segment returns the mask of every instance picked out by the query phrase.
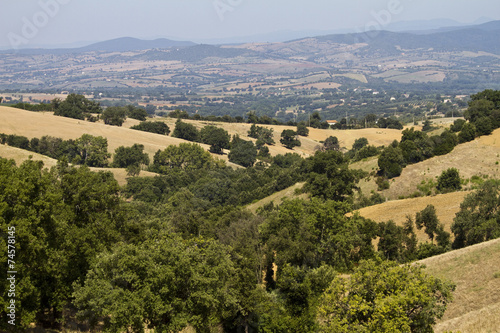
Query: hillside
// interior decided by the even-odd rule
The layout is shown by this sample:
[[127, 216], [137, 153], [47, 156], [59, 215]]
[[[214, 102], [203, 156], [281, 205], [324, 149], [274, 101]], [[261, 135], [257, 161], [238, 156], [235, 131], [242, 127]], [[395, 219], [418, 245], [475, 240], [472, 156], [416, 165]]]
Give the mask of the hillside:
[[[302, 146], [289, 150], [280, 144], [281, 132], [286, 129], [296, 130], [296, 127], [289, 126], [269, 125], [258, 125], [266, 128], [273, 129], [275, 145], [269, 146], [270, 154], [273, 156], [280, 154], [293, 153], [297, 153], [305, 157], [313, 155], [317, 147], [322, 145], [320, 143], [330, 136], [336, 136], [339, 140], [340, 146], [350, 150], [353, 144], [356, 139], [363, 137], [367, 138], [370, 144], [377, 146], [387, 145], [391, 143], [395, 140], [401, 140], [402, 130], [372, 128], [355, 130], [344, 130], [322, 129], [309, 128], [309, 133], [308, 137], [300, 137]], [[238, 135], [245, 140], [257, 141], [247, 136], [252, 124], [244, 123], [233, 123], [187, 120], [182, 120], [195, 126], [200, 129], [207, 125], [212, 125], [225, 129], [231, 136]], [[163, 121], [173, 130], [175, 126], [176, 119], [172, 118], [155, 118], [154, 121]], [[122, 126], [127, 127], [135, 125], [134, 121], [129, 121]]]
[[[168, 145], [177, 145], [186, 141], [181, 139], [150, 133], [134, 130], [127, 128], [138, 123], [138, 121], [131, 119], [127, 120], [127, 125], [123, 127], [110, 126], [99, 123], [92, 123], [75, 119], [55, 116], [50, 112], [33, 112], [7, 107], [0, 107], [0, 133], [22, 135], [29, 138], [40, 137], [47, 135], [64, 139], [77, 139], [86, 133], [91, 135], [106, 137], [108, 141], [108, 151], [112, 153], [120, 146], [131, 146], [136, 143], [145, 145], [145, 151], [150, 155], [151, 161], [156, 151], [165, 149]], [[227, 155], [214, 155], [215, 158], [224, 160], [231, 166], [238, 167], [231, 163], [227, 162]], [[199, 144], [208, 151], [209, 145]]]
[[255, 213], [258, 209], [263, 207], [268, 204], [273, 203], [275, 206], [280, 204], [285, 199], [293, 199], [300, 198], [305, 199], [307, 196], [307, 194], [303, 194], [297, 195], [294, 190], [302, 189], [305, 183], [298, 183], [290, 187], [281, 191], [275, 193], [267, 197], [249, 205], [245, 207], [253, 213]]
[[[424, 197], [409, 199], [390, 201], [382, 204], [366, 207], [359, 210], [359, 214], [364, 217], [379, 222], [386, 222], [391, 220], [401, 227], [406, 220], [406, 216], [409, 215], [415, 218], [416, 213], [422, 210], [428, 205], [434, 204], [438, 218], [444, 225], [446, 231], [451, 232], [450, 228], [453, 222], [454, 215], [460, 210], [460, 205], [469, 192], [453, 192], [455, 193], [444, 194], [428, 197]], [[424, 242], [429, 241], [428, 237], [423, 230], [415, 230], [419, 241]]]
[[443, 318], [438, 323], [435, 328], [436, 333], [449, 331], [465, 333], [492, 332], [500, 332], [500, 255], [500, 239], [490, 241], [422, 260], [417, 263], [425, 265], [428, 273], [437, 277], [453, 281], [457, 285], [454, 294], [454, 300], [448, 307]]
[[[498, 87], [498, 63], [500, 58], [499, 37], [500, 25], [498, 21], [484, 24], [422, 34], [403, 32], [377, 31], [372, 34], [366, 33], [339, 34], [313, 37], [277, 43], [250, 43], [235, 45], [195, 45], [189, 42], [176, 42], [163, 39], [148, 41], [131, 38], [121, 38], [76, 49], [45, 50], [41, 49], [1, 51], [4, 61], [10, 66], [0, 69], [0, 73], [5, 79], [0, 84], [0, 89], [19, 91], [25, 89], [39, 92], [76, 90], [82, 92], [104, 90], [119, 91], [140, 87], [147, 89], [160, 88], [170, 94], [194, 92], [206, 96], [233, 94], [232, 87], [241, 85], [241, 89], [247, 89], [251, 85], [266, 93], [278, 88], [283, 92], [290, 93], [297, 89], [310, 92], [312, 87], [320, 91], [330, 90], [349, 83], [382, 91], [398, 90], [419, 91], [428, 83], [439, 83], [439, 89], [469, 94], [482, 89]], [[316, 78], [306, 84], [300, 81], [311, 77]], [[425, 88], [434, 90], [437, 85]], [[258, 89], [253, 89], [251, 94], [256, 94]]]
[[[12, 147], [5, 145], [0, 145], [0, 157], [8, 159], [13, 159], [16, 163], [16, 165], [20, 165], [23, 162], [31, 158], [36, 161], [41, 161], [44, 163], [44, 167], [49, 169], [57, 164], [57, 160], [53, 159], [49, 157], [18, 148]], [[90, 169], [94, 171], [109, 171], [113, 173], [114, 177], [117, 181], [120, 186], [126, 185], [128, 176], [126, 170], [121, 168], [97, 168], [91, 167]], [[142, 170], [138, 176], [145, 177], [153, 177], [158, 174]]]
[[500, 173], [500, 129], [496, 129], [491, 135], [482, 137], [470, 142], [458, 145], [452, 152], [446, 155], [434, 157], [425, 161], [405, 167], [401, 175], [390, 182], [390, 189], [383, 191], [381, 195], [392, 200], [402, 196], [407, 196], [413, 193], [417, 190], [417, 186], [423, 181], [434, 180], [445, 170], [449, 168], [458, 168], [461, 178], [469, 179], [476, 175], [492, 177], [497, 177]]

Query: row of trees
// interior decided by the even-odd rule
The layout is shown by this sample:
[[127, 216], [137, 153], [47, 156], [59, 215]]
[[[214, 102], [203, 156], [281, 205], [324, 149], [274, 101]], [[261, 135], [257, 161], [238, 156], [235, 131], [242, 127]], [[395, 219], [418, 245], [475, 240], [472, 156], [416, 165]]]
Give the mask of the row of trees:
[[105, 167], [109, 166], [119, 168], [129, 168], [129, 173], [134, 174], [138, 174], [142, 165], [149, 166], [149, 157], [147, 153], [144, 153], [144, 146], [135, 144], [131, 147], [120, 147], [116, 149], [113, 158], [113, 162], [109, 165], [109, 160], [111, 155], [108, 151], [108, 144], [106, 138], [99, 136], [97, 137], [87, 134], [75, 140], [70, 139], [66, 140], [49, 136], [44, 136], [41, 138], [32, 138], [30, 141], [27, 137], [21, 136], [0, 134], [0, 143], [27, 150], [59, 160], [63, 159], [77, 165], [85, 165], [91, 167]]
[[452, 151], [457, 144], [470, 141], [481, 135], [489, 135], [496, 128], [500, 127], [500, 91], [486, 90], [473, 96], [465, 115], [468, 122], [461, 119], [456, 120], [449, 130], [445, 130], [440, 136], [436, 135], [429, 137], [426, 133], [412, 129], [407, 129], [403, 131], [403, 136], [400, 142], [395, 142], [383, 151], [379, 159], [379, 163], [380, 172], [386, 177], [390, 178], [399, 176], [402, 170], [406, 165], [420, 162], [434, 156], [447, 154]]
[[430, 137], [425, 133], [421, 131], [417, 131], [413, 128], [404, 130], [402, 138], [400, 142], [395, 141], [390, 146], [383, 150], [379, 158], [378, 163], [381, 174], [388, 178], [398, 177], [406, 165], [417, 163], [435, 156], [444, 155], [452, 151], [459, 142], [457, 135], [446, 129], [441, 135], [435, 135]]
[[74, 164], [85, 165], [91, 167], [104, 167], [108, 166], [108, 160], [111, 156], [108, 152], [108, 146], [107, 139], [100, 136], [96, 137], [88, 134], [84, 134], [79, 138], [75, 140], [65, 140], [48, 136], [40, 138], [33, 138], [30, 140], [24, 136], [0, 134], [0, 143], [27, 150], [54, 158], [59, 160], [64, 158]]
[[53, 99], [50, 103], [33, 104], [23, 103], [14, 104], [12, 107], [18, 108], [31, 111], [53, 111], [54, 115], [83, 120], [94, 121], [101, 119], [108, 125], [121, 126], [127, 117], [143, 121], [147, 119], [148, 114], [144, 108], [138, 107], [132, 105], [122, 106], [114, 106], [103, 109], [99, 103], [89, 100], [85, 96], [73, 93], [68, 95], [64, 101], [58, 98]]

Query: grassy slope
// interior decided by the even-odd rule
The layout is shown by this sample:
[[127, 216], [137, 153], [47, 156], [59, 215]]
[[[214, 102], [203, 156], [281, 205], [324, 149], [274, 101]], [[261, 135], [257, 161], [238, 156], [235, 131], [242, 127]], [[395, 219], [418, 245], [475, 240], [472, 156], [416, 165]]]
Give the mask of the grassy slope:
[[[49, 169], [57, 164], [57, 160], [53, 159], [49, 157], [21, 149], [4, 145], [0, 145], [0, 157], [8, 159], [13, 159], [19, 166], [23, 161], [28, 160], [31, 156], [33, 160], [40, 161], [44, 162], [44, 167]], [[119, 185], [126, 185], [126, 179], [128, 178], [126, 170], [121, 168], [90, 168], [91, 170], [96, 171], [109, 171], [113, 173], [115, 179], [118, 181]], [[141, 171], [139, 176], [144, 177], [153, 177], [158, 174], [146, 171]]]
[[[33, 112], [7, 107], [0, 107], [0, 133], [23, 135], [30, 138], [48, 135], [65, 139], [75, 139], [86, 133], [97, 136], [105, 136], [108, 140], [109, 150], [113, 151], [120, 146], [130, 146], [136, 143], [144, 144], [147, 152], [152, 155], [159, 149], [163, 149], [169, 145], [175, 145], [186, 141], [172, 137], [137, 131], [128, 129], [140, 121], [128, 118], [122, 127], [108, 126], [101, 123], [92, 123], [69, 118], [53, 116], [51, 112]], [[300, 137], [302, 147], [296, 147], [293, 151], [285, 148], [279, 143], [281, 132], [285, 129], [295, 129], [295, 127], [270, 125], [261, 125], [274, 129], [275, 140], [276, 144], [270, 147], [271, 155], [283, 154], [290, 152], [296, 152], [304, 156], [311, 156], [319, 144], [329, 136], [337, 136], [342, 147], [351, 148], [356, 138], [365, 137], [375, 146], [386, 145], [401, 138], [401, 131], [386, 129], [368, 129], [341, 131], [333, 130], [310, 129], [309, 137]], [[231, 136], [236, 134], [245, 139], [251, 139], [247, 137], [251, 124], [209, 122], [205, 121], [182, 120], [195, 125], [198, 129], [210, 124], [224, 128]], [[165, 121], [173, 131], [176, 119], [170, 118], [156, 118], [155, 120]], [[215, 155], [216, 158], [227, 160], [227, 155]], [[201, 144], [201, 146], [208, 150], [209, 146]]]
[[295, 194], [295, 190], [303, 187], [304, 183], [298, 183], [290, 187], [279, 192], [277, 192], [267, 197], [245, 207], [253, 213], [255, 213], [259, 207], [260, 208], [272, 202], [276, 205], [279, 205], [285, 198], [292, 199], [299, 198], [303, 198], [307, 197], [307, 194], [301, 194], [299, 195]]
[[[308, 137], [300, 137], [302, 147], [296, 147], [292, 150], [287, 149], [280, 144], [281, 132], [285, 129], [289, 129], [296, 130], [296, 127], [289, 126], [267, 125], [257, 125], [274, 129], [274, 139], [276, 144], [269, 147], [271, 155], [285, 154], [291, 152], [295, 152], [306, 157], [314, 154], [316, 146], [321, 145], [320, 141], [323, 141], [330, 136], [336, 136], [339, 140], [340, 146], [350, 149], [357, 138], [366, 137], [371, 145], [378, 146], [391, 144], [393, 140], [400, 140], [402, 135], [400, 130], [384, 129], [377, 129], [373, 128], [356, 130], [344, 130], [318, 129], [310, 128], [310, 132]], [[212, 125], [224, 128], [231, 136], [235, 135], [239, 135], [242, 139], [255, 141], [257, 140], [247, 137], [251, 124], [241, 123], [226, 123], [205, 121], [183, 120], [185, 122], [193, 124], [199, 129], [207, 125]], [[164, 121], [173, 131], [176, 119], [170, 118], [156, 118], [155, 121]], [[128, 119], [124, 126], [129, 127], [136, 124]]]
[[[51, 112], [31, 112], [8, 107], [0, 107], [0, 133], [22, 135], [29, 138], [40, 137], [47, 135], [64, 139], [77, 139], [86, 133], [96, 136], [102, 136], [107, 138], [108, 142], [108, 151], [112, 153], [120, 146], [130, 147], [135, 143], [143, 144], [147, 153], [152, 157], [159, 149], [163, 150], [170, 145], [176, 145], [188, 141], [167, 136], [133, 130], [127, 128], [140, 122], [129, 118], [123, 127], [110, 126], [99, 123], [93, 123], [69, 118], [53, 116]], [[214, 157], [227, 161], [227, 155], [214, 155]], [[209, 145], [200, 144], [204, 149], [209, 150]], [[227, 163], [235, 167], [233, 163]]]
[[[406, 216], [409, 215], [415, 218], [416, 213], [424, 209], [426, 206], [431, 204], [435, 206], [438, 218], [444, 225], [446, 231], [450, 232], [450, 228], [456, 213], [460, 210], [460, 205], [463, 201], [465, 196], [471, 192], [453, 192], [455, 193], [444, 194], [428, 197], [422, 197], [410, 199], [391, 201], [381, 204], [364, 208], [359, 210], [360, 215], [378, 222], [384, 222], [392, 220], [398, 225], [402, 225], [406, 220]], [[418, 239], [422, 242], [429, 241], [428, 236], [421, 230], [416, 230]]]
[[427, 267], [426, 271], [432, 275], [453, 281], [457, 285], [453, 303], [449, 305], [445, 314], [435, 328], [437, 333], [453, 330], [463, 333], [492, 332], [500, 332], [500, 239], [487, 242], [426, 259], [419, 262]]
[[400, 196], [407, 196], [416, 191], [421, 181], [432, 179], [436, 182], [436, 178], [445, 170], [449, 168], [456, 168], [460, 171], [460, 176], [467, 179], [475, 175], [487, 175], [490, 177], [498, 177], [500, 174], [500, 165], [496, 163], [500, 161], [500, 128], [492, 133], [492, 135], [483, 137], [467, 143], [459, 145], [449, 154], [432, 158], [417, 164], [410, 165], [403, 169], [401, 176], [391, 181], [391, 185], [390, 189], [383, 191], [383, 195], [390, 199], [396, 199]]

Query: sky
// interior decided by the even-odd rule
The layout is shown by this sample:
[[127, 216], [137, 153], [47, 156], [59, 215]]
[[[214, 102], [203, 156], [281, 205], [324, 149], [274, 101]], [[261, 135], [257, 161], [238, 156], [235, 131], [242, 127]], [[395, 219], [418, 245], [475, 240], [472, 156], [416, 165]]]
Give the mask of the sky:
[[131, 37], [150, 39], [163, 37], [178, 40], [188, 40], [196, 42], [206, 42], [240, 36], [251, 36], [283, 31], [308, 31], [312, 33], [351, 29], [359, 32], [390, 27], [392, 23], [404, 21], [441, 19], [449, 19], [463, 23], [471, 23], [483, 17], [490, 19], [500, 20], [500, 0], [398, 0], [352, 0], [348, 1], [328, 0], [135, 0], [9, 0], [3, 1], [0, 19], [0, 48], [18, 48], [49, 46], [68, 46], [74, 43], [90, 43], [122, 37]]

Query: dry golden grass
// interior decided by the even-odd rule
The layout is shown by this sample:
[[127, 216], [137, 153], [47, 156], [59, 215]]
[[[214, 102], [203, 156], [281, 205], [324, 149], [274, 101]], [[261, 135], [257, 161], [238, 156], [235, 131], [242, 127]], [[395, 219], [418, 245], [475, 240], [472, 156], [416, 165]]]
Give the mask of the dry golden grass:
[[[422, 197], [410, 199], [391, 201], [381, 204], [364, 208], [359, 210], [360, 215], [376, 222], [386, 222], [391, 220], [401, 227], [406, 220], [406, 216], [409, 215], [415, 218], [416, 213], [424, 209], [426, 206], [431, 204], [435, 206], [437, 215], [440, 222], [444, 224], [445, 230], [449, 232], [455, 215], [460, 209], [460, 205], [463, 201], [465, 196], [471, 192], [453, 192], [455, 193], [444, 194], [428, 197]], [[425, 242], [430, 240], [423, 230], [415, 230], [418, 238], [419, 242]]]
[[[4, 145], [0, 145], [0, 157], [8, 159], [13, 159], [16, 163], [16, 165], [20, 165], [23, 162], [31, 158], [33, 160], [37, 161], [41, 161], [44, 163], [44, 167], [49, 169], [57, 164], [57, 160], [53, 159], [49, 157], [21, 149]], [[116, 179], [120, 186], [126, 185], [128, 176], [126, 170], [121, 168], [96, 168], [92, 167], [91, 170], [94, 171], [109, 171], [113, 173], [115, 179]], [[141, 171], [139, 176], [144, 177], [153, 177], [158, 174], [146, 171]]]
[[[22, 135], [29, 138], [40, 137], [47, 135], [64, 139], [76, 139], [80, 137], [84, 134], [89, 134], [95, 136], [102, 136], [108, 139], [108, 151], [112, 153], [120, 146], [124, 146], [129, 147], [136, 143], [145, 145], [145, 150], [152, 158], [157, 151], [165, 149], [168, 145], [177, 145], [187, 141], [172, 137], [128, 129], [129, 127], [138, 123], [138, 120], [128, 119], [123, 127], [110, 126], [99, 123], [94, 123], [68, 118], [55, 116], [50, 112], [33, 112], [7, 107], [0, 107], [0, 133]], [[227, 155], [214, 155], [215, 158], [224, 160], [230, 165], [234, 167], [239, 167], [228, 162]], [[209, 145], [199, 144], [208, 151]]]
[[[274, 156], [279, 154], [296, 153], [304, 157], [314, 155], [316, 148], [321, 145], [321, 141], [323, 141], [330, 136], [336, 136], [339, 140], [340, 146], [350, 149], [356, 139], [363, 137], [367, 138], [370, 144], [377, 146], [388, 145], [395, 140], [400, 140], [402, 135], [402, 131], [389, 129], [378, 129], [372, 128], [356, 130], [343, 130], [319, 129], [309, 128], [310, 132], [308, 137], [299, 137], [301, 143], [301, 147], [296, 147], [292, 150], [286, 148], [280, 144], [281, 134], [283, 130], [288, 129], [296, 130], [295, 126], [265, 125], [258, 125], [266, 128], [273, 129], [275, 145], [269, 146], [270, 154]], [[242, 123], [228, 123], [204, 121], [188, 120], [183, 119], [183, 122], [190, 123], [199, 129], [207, 125], [212, 125], [225, 129], [231, 136], [235, 135], [239, 135], [242, 139], [256, 141], [255, 139], [248, 137], [248, 132], [252, 124]], [[175, 126], [176, 119], [172, 118], [155, 118], [154, 121], [163, 121], [173, 130]], [[123, 126], [128, 127], [135, 125], [138, 122], [134, 120], [128, 120]]]
[[500, 238], [492, 241], [479, 244], [426, 259], [419, 262], [427, 267], [425, 271], [434, 276], [452, 281], [457, 285], [454, 294], [454, 300], [449, 306], [444, 316], [434, 328], [437, 333], [453, 330], [464, 333], [491, 332], [500, 332]]
[[[378, 157], [372, 157], [350, 164], [349, 167], [352, 171], [358, 169], [370, 173], [378, 171]], [[377, 191], [378, 187], [376, 183], [376, 177], [370, 177], [362, 179], [357, 185], [361, 191], [361, 194], [365, 196], [370, 196], [373, 191]]]
[[449, 168], [457, 168], [462, 178], [468, 179], [475, 175], [484, 175], [497, 178], [500, 174], [500, 165], [496, 163], [500, 161], [500, 129], [495, 131], [492, 135], [483, 137], [467, 143], [458, 145], [451, 153], [443, 156], [438, 156], [416, 164], [410, 165], [403, 169], [401, 176], [392, 180], [390, 189], [383, 191], [382, 194], [389, 199], [396, 199], [401, 196], [408, 196], [417, 190], [417, 186], [423, 181], [434, 180], [445, 170]]
[[7, 159], [11, 159], [15, 161], [17, 166], [26, 160], [28, 160], [31, 156], [33, 160], [38, 161], [43, 161], [44, 167], [49, 169], [57, 164], [57, 160], [53, 159], [49, 157], [18, 148], [12, 147], [5, 145], [0, 145], [0, 157]]

